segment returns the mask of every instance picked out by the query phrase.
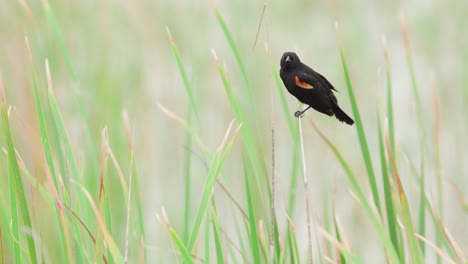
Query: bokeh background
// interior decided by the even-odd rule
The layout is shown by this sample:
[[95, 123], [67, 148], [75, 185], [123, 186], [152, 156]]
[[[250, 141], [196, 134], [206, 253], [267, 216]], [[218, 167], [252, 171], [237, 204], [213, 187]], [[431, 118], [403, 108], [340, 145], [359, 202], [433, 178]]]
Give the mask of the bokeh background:
[[[468, 245], [467, 211], [463, 199], [466, 195], [468, 164], [467, 140], [468, 82], [468, 1], [403, 1], [267, 1], [257, 41], [256, 36], [264, 5], [264, 1], [214, 1], [232, 35], [241, 57], [253, 92], [254, 102], [248, 95], [243, 76], [209, 1], [58, 1], [2, 0], [0, 4], [0, 69], [10, 110], [10, 119], [16, 148], [27, 169], [41, 184], [46, 182], [46, 169], [35, 105], [32, 75], [34, 70], [42, 99], [47, 102], [47, 81], [45, 71], [45, 59], [49, 61], [54, 90], [76, 159], [82, 180], [94, 182], [93, 196], [97, 199], [102, 128], [107, 127], [109, 143], [127, 179], [132, 166], [128, 153], [128, 137], [133, 138], [138, 194], [141, 201], [145, 231], [144, 243], [148, 260], [174, 264], [178, 257], [156, 215], [161, 215], [163, 206], [174, 229], [182, 234], [184, 227], [187, 159], [190, 155], [190, 174], [189, 227], [193, 223], [205, 183], [209, 161], [196, 141], [179, 123], [162, 111], [160, 105], [191, 124], [202, 142], [212, 154], [219, 146], [230, 123], [235, 117], [212, 54], [213, 49], [227, 73], [233, 90], [247, 114], [245, 122], [252, 126], [255, 146], [263, 160], [267, 180], [271, 176], [273, 128], [276, 177], [276, 209], [280, 231], [287, 225], [286, 209], [291, 192], [291, 177], [297, 177], [296, 198], [291, 220], [295, 228], [301, 253], [305, 256], [307, 247], [305, 204], [301, 165], [293, 152], [294, 139], [290, 135], [272, 72], [272, 63], [277, 66], [283, 51], [296, 51], [303, 61], [328, 78], [340, 92], [337, 96], [343, 110], [352, 113], [339, 54], [339, 39], [341, 39], [379, 184], [381, 186], [377, 123], [378, 111], [383, 125], [386, 115], [387, 71], [382, 40], [385, 35], [391, 69], [397, 160], [410, 205], [416, 215], [419, 199], [418, 174], [423, 167], [427, 183], [426, 191], [438, 208], [443, 208], [442, 217], [444, 225], [460, 245]], [[343, 227], [354, 252], [367, 263], [377, 263], [386, 259], [377, 236], [350, 189], [344, 171], [327, 145], [304, 118], [303, 127], [305, 156], [314, 230], [314, 252], [321, 251], [316, 242], [323, 239], [317, 231], [331, 211]], [[371, 195], [356, 129], [313, 111], [306, 113], [339, 149], [352, 168], [371, 201]], [[238, 137], [225, 163], [220, 180], [239, 204], [246, 209], [244, 178], [245, 141]], [[121, 250], [125, 247], [126, 204], [115, 168], [109, 164], [109, 197], [113, 227], [112, 234]], [[34, 185], [25, 185], [28, 199], [38, 199], [33, 211], [44, 249], [51, 260], [59, 260], [61, 256], [56, 247], [56, 230], [47, 225], [52, 209], [34, 195]], [[242, 223], [238, 209], [218, 184], [214, 189], [220, 224], [236, 245], [236, 230]], [[191, 85], [199, 120], [195, 119], [167, 34], [168, 28], [172, 34]], [[401, 25], [401, 14], [404, 16], [423, 117], [422, 128], [418, 120], [416, 104]], [[269, 197], [265, 189], [269, 182], [265, 182], [255, 195], [259, 220], [269, 221]], [[4, 150], [1, 156], [2, 211], [8, 216], [8, 169], [7, 156]], [[12, 258], [8, 218], [4, 218], [1, 227], [6, 262]], [[298, 108], [297, 100], [288, 95], [287, 100], [291, 117]], [[53, 10], [58, 27], [54, 28], [48, 19], [45, 4]], [[438, 172], [442, 178], [442, 205], [437, 202]], [[427, 263], [435, 263], [435, 253], [427, 248]], [[130, 260], [139, 261], [139, 252], [135, 248], [130, 255]], [[426, 236], [434, 241], [434, 232], [428, 223]], [[33, 65], [30, 61], [25, 37], [30, 41]], [[128, 114], [128, 125], [124, 122], [123, 111]], [[56, 36], [58, 31], [63, 37], [63, 43]], [[87, 113], [88, 120], [83, 120], [83, 111]], [[339, 34], [335, 28], [335, 23], [339, 23]], [[0, 145], [6, 149], [3, 137]], [[441, 150], [435, 151], [436, 141]]]

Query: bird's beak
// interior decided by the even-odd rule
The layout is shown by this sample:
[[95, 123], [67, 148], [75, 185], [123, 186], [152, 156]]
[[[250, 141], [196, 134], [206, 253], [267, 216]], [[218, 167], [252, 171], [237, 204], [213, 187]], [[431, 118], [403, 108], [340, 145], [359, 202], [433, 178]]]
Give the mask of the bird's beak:
[[291, 60], [290, 56], [287, 56], [285, 60], [287, 62], [291, 61]]

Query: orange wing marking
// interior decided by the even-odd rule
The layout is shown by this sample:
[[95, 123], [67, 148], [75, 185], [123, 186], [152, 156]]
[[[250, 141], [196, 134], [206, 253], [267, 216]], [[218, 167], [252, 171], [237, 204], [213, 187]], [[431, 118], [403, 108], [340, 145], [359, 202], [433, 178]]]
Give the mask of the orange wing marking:
[[298, 76], [296, 76], [294, 77], [295, 81], [295, 84], [300, 87], [306, 89], [312, 89], [313, 87], [313, 86], [305, 82], [302, 82], [300, 81]]

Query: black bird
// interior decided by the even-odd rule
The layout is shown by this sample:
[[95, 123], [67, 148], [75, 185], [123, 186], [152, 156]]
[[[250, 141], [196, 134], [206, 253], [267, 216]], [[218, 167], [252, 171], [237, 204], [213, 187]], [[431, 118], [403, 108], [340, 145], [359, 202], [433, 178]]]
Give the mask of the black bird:
[[338, 103], [333, 91], [337, 91], [329, 81], [320, 74], [301, 62], [296, 53], [292, 52], [285, 52], [282, 57], [280, 63], [280, 76], [289, 93], [296, 97], [302, 103], [309, 105], [309, 107], [302, 111], [295, 112], [295, 117], [300, 117], [311, 107], [317, 111], [330, 116], [334, 116], [340, 121], [350, 125], [354, 125], [354, 120], [345, 113], [338, 105]]

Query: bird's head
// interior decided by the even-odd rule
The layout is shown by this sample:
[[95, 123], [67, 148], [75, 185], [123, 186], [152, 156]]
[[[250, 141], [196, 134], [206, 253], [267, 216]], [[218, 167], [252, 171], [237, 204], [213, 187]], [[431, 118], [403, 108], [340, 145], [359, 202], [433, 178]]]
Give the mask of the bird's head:
[[300, 65], [301, 62], [299, 58], [296, 53], [292, 52], [285, 52], [282, 57], [280, 63], [281, 69], [287, 70], [290, 69], [294, 68]]

